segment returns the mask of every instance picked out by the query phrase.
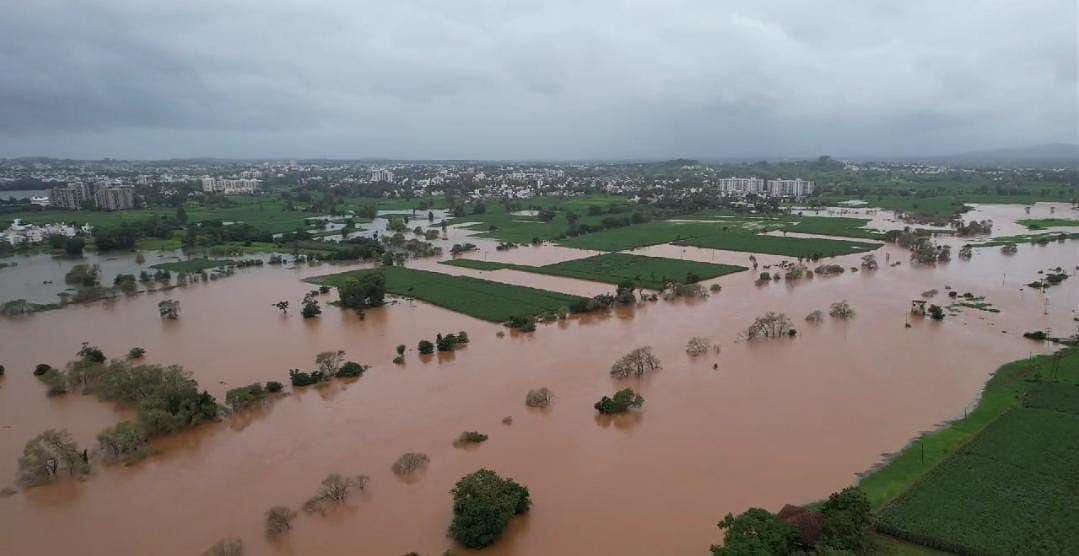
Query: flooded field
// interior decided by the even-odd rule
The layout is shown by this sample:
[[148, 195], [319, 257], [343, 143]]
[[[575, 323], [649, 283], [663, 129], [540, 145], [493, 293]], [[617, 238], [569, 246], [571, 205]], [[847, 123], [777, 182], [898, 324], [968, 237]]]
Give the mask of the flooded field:
[[[0, 554], [123, 553], [198, 554], [219, 539], [239, 536], [250, 554], [439, 554], [455, 545], [445, 534], [451, 518], [450, 488], [462, 476], [484, 466], [517, 480], [532, 490], [533, 510], [515, 521], [489, 554], [700, 554], [723, 536], [715, 524], [727, 513], [818, 500], [852, 482], [921, 432], [963, 415], [997, 365], [1052, 348], [1023, 338], [1022, 332], [1047, 329], [1064, 336], [1076, 330], [1079, 279], [1071, 278], [1043, 292], [1022, 287], [1046, 268], [1060, 266], [1071, 275], [1079, 264], [1079, 249], [1073, 241], [1022, 247], [1011, 257], [994, 248], [975, 249], [974, 257], [928, 268], [910, 266], [908, 252], [888, 244], [876, 251], [881, 269], [757, 286], [753, 271], [716, 278], [723, 290], [703, 300], [649, 303], [552, 323], [528, 335], [418, 302], [401, 301], [358, 315], [324, 305], [321, 318], [303, 320], [295, 309], [285, 316], [270, 305], [282, 299], [296, 303], [312, 286], [301, 279], [352, 267], [246, 268], [220, 281], [0, 321], [0, 361], [8, 370], [0, 382], [0, 487], [12, 484], [23, 443], [47, 428], [67, 428], [84, 447], [104, 428], [130, 415], [90, 396], [49, 397], [30, 371], [39, 362], [62, 366], [86, 340], [117, 357], [140, 345], [150, 362], [183, 365], [220, 401], [227, 389], [257, 381], [287, 381], [289, 368], [309, 368], [320, 351], [343, 349], [348, 358], [373, 367], [360, 379], [300, 390], [260, 409], [155, 442], [156, 454], [132, 467], [98, 465], [88, 480], [28, 489], [0, 500]], [[368, 491], [326, 516], [300, 515], [288, 537], [271, 543], [263, 534], [263, 512], [274, 505], [300, 506], [330, 472], [371, 475]], [[408, 266], [583, 295], [611, 291], [609, 285], [507, 270], [479, 271], [442, 265], [429, 258]], [[468, 257], [540, 266], [595, 253], [545, 245], [497, 251], [494, 243], [451, 230], [446, 244], [468, 240], [481, 247]], [[946, 287], [985, 297], [1000, 313], [966, 308], [941, 322], [909, 317], [910, 302], [926, 290], [940, 290], [932, 302], [947, 305]], [[644, 344], [652, 346], [664, 369], [645, 380], [613, 381], [607, 371], [616, 357]], [[740, 332], [764, 311], [785, 311], [800, 333], [796, 339], [746, 342]], [[634, 253], [747, 266], [748, 254], [659, 244]], [[591, 404], [627, 385], [647, 399], [640, 414], [598, 417]], [[421, 357], [414, 350], [419, 339], [466, 330], [472, 342], [453, 354]], [[0, 270], [4, 300], [34, 293], [30, 270], [49, 261]], [[390, 465], [404, 452], [424, 452], [432, 458], [426, 473], [406, 483], [390, 472]], [[969, 217], [994, 219], [993, 235], [1011, 235], [1024, 210], [981, 205]], [[852, 321], [802, 322], [805, 314], [845, 298], [858, 313]], [[524, 407], [525, 392], [543, 385], [554, 391], [555, 401], [546, 411]], [[693, 358], [685, 354], [685, 342], [696, 335], [717, 343], [722, 351]], [[481, 431], [491, 438], [476, 448], [458, 449], [450, 443], [463, 430]], [[167, 297], [182, 302], [182, 318], [164, 322], [155, 305]], [[409, 346], [404, 366], [391, 364], [397, 344]], [[845, 267], [858, 266], [861, 254], [832, 259]], [[757, 254], [759, 265], [774, 265], [784, 258]], [[28, 275], [18, 284], [7, 282], [12, 270]]]

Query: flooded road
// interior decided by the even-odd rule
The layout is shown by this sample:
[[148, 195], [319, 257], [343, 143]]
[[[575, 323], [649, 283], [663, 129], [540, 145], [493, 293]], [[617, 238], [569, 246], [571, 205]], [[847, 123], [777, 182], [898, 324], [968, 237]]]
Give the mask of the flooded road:
[[[924, 268], [911, 267], [908, 252], [887, 244], [876, 252], [882, 269], [759, 286], [750, 272], [720, 277], [722, 291], [703, 300], [650, 303], [546, 325], [527, 335], [422, 303], [400, 302], [366, 312], [365, 318], [324, 305], [321, 319], [300, 319], [297, 301], [312, 287], [300, 278], [342, 270], [334, 266], [243, 269], [231, 278], [162, 292], [0, 321], [0, 363], [8, 368], [0, 383], [0, 486], [11, 484], [23, 443], [46, 428], [68, 428], [83, 446], [126, 414], [89, 396], [49, 397], [30, 371], [39, 361], [61, 366], [87, 341], [118, 357], [134, 346], [146, 347], [148, 362], [182, 364], [219, 400], [230, 387], [268, 380], [287, 382], [288, 368], [311, 368], [319, 351], [344, 349], [349, 359], [373, 366], [361, 379], [298, 391], [257, 410], [154, 443], [159, 453], [131, 467], [97, 465], [90, 479], [25, 490], [0, 500], [0, 554], [141, 553], [197, 554], [223, 537], [242, 537], [248, 554], [439, 554], [455, 545], [445, 534], [451, 518], [450, 488], [461, 476], [486, 466], [530, 488], [534, 509], [514, 522], [489, 554], [615, 553], [632, 554], [700, 554], [723, 536], [715, 524], [728, 512], [817, 500], [845, 486], [921, 432], [963, 415], [996, 366], [1050, 348], [1020, 337], [1024, 331], [1047, 328], [1061, 336], [1075, 330], [1079, 279], [1071, 278], [1043, 293], [1023, 287], [1041, 268], [1061, 266], [1071, 274], [1079, 263], [1075, 241], [1023, 247], [1011, 257], [994, 248], [975, 249], [974, 259]], [[286, 538], [271, 543], [263, 535], [263, 514], [271, 505], [301, 506], [328, 473], [371, 475], [369, 490], [325, 517], [301, 514]], [[910, 302], [926, 290], [939, 289], [935, 303], [948, 304], [945, 287], [986, 297], [1001, 313], [967, 309], [940, 322], [909, 317]], [[588, 295], [611, 289], [603, 284], [511, 271], [482, 273], [423, 260], [409, 265]], [[607, 371], [617, 356], [642, 345], [652, 345], [664, 369], [645, 380], [613, 381]], [[796, 339], [746, 343], [740, 333], [757, 315], [770, 310], [787, 312], [800, 334]], [[573, 257], [573, 249], [528, 247], [496, 252], [491, 243], [473, 239], [482, 249], [471, 257], [541, 265]], [[598, 418], [591, 404], [625, 385], [639, 390], [647, 401], [639, 415]], [[641, 254], [747, 265], [748, 254], [664, 245], [636, 250]], [[416, 341], [459, 330], [468, 331], [472, 343], [451, 355], [422, 358], [415, 351]], [[430, 468], [415, 481], [401, 482], [389, 468], [404, 451], [429, 454]], [[858, 312], [853, 321], [803, 322], [805, 314], [845, 298]], [[547, 411], [524, 407], [525, 392], [542, 385], [554, 391], [555, 401]], [[472, 450], [455, 449], [450, 442], [463, 430], [478, 430], [491, 438]], [[692, 358], [683, 349], [694, 335], [719, 343], [721, 352]], [[155, 303], [166, 298], [181, 300], [182, 316], [176, 321], [161, 321]], [[391, 364], [396, 344], [408, 345], [405, 366]], [[284, 316], [270, 304], [287, 298], [295, 308]], [[836, 259], [845, 267], [858, 266], [859, 254]], [[784, 258], [758, 255], [759, 264], [772, 265]]]

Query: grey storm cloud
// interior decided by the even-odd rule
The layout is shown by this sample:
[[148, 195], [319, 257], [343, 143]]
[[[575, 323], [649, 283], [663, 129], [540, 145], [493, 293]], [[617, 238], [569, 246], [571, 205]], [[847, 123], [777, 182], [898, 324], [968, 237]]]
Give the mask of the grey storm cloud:
[[36, 155], [149, 158], [183, 156], [473, 158], [624, 158], [813, 155], [918, 155], [1051, 142], [1079, 142], [1079, 89], [1077, 85], [1077, 8], [1074, 0], [996, 1], [979, 0], [879, 2], [825, 0], [810, 2], [620, 1], [456, 1], [146, 0], [0, 0], [0, 156]]

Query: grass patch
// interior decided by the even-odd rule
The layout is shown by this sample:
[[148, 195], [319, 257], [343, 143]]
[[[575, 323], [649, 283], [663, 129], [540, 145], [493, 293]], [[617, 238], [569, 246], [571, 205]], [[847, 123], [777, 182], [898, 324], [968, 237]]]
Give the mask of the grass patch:
[[884, 233], [864, 227], [870, 220], [856, 218], [807, 216], [790, 222], [783, 230], [793, 232], [854, 238], [884, 240]]
[[1079, 232], [1048, 232], [1050, 233], [1030, 234], [1026, 234], [1011, 236], [1003, 236], [997, 237], [985, 242], [970, 244], [974, 247], [992, 247], [1013, 244], [1046, 244], [1052, 241], [1062, 241], [1070, 239], [1079, 239]]
[[214, 268], [219, 268], [232, 265], [236, 262], [230, 259], [216, 259], [194, 258], [187, 260], [154, 264], [150, 268], [165, 270], [172, 272], [182, 272], [191, 273]]
[[353, 271], [311, 278], [306, 281], [338, 287], [347, 279], [358, 277], [366, 273], [379, 272], [386, 277], [386, 292], [399, 296], [411, 297], [460, 313], [493, 322], [505, 322], [513, 317], [534, 316], [569, 307], [583, 298], [566, 294], [466, 277], [392, 266], [375, 269]]
[[1043, 230], [1052, 227], [1079, 227], [1079, 219], [1055, 218], [1043, 218], [1041, 219], [1023, 219], [1017, 220], [1017, 223], [1022, 225], [1031, 230]]
[[744, 267], [656, 257], [650, 257], [620, 253], [608, 253], [586, 258], [567, 261], [541, 267], [464, 259], [444, 261], [443, 264], [482, 270], [510, 269], [535, 273], [567, 277], [612, 284], [629, 281], [640, 287], [661, 291], [668, 282], [695, 282], [746, 270]]

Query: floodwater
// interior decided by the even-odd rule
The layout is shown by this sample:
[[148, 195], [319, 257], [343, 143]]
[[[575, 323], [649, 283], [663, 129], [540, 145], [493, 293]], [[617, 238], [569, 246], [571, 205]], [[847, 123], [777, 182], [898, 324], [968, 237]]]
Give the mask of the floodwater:
[[[138, 344], [153, 362], [182, 364], [219, 400], [228, 388], [256, 381], [286, 380], [288, 368], [311, 368], [317, 352], [343, 348], [350, 359], [373, 366], [361, 379], [292, 393], [267, 407], [159, 441], [156, 455], [131, 467], [99, 466], [87, 480], [30, 489], [0, 500], [0, 554], [197, 554], [223, 537], [242, 537], [248, 554], [439, 554], [455, 545], [447, 536], [454, 481], [483, 466], [527, 484], [535, 505], [526, 516], [517, 518], [489, 554], [700, 554], [723, 536], [715, 524], [727, 513], [818, 500], [845, 486], [917, 435], [961, 415], [973, 404], [990, 373], [1002, 363], [1051, 349], [1020, 337], [1024, 331], [1047, 328], [1061, 336], [1074, 331], [1079, 282], [1075, 277], [1043, 292], [1022, 288], [1042, 268], [1079, 266], [1075, 241], [1022, 247], [1011, 257], [994, 248], [976, 249], [974, 258], [926, 268], [911, 267], [908, 253], [888, 244], [875, 253], [883, 268], [791, 283], [755, 284], [752, 272], [718, 278], [723, 290], [705, 300], [650, 303], [542, 326], [527, 335], [418, 302], [399, 302], [358, 315], [326, 306], [319, 320], [281, 314], [270, 304], [286, 298], [295, 306], [310, 286], [300, 278], [340, 270], [332, 266], [244, 269], [228, 279], [0, 322], [0, 361], [8, 370], [0, 385], [0, 486], [11, 484], [23, 443], [46, 428], [68, 428], [82, 445], [91, 445], [96, 432], [129, 415], [89, 396], [50, 397], [29, 371], [39, 362], [61, 365], [87, 340], [117, 357]], [[262, 534], [262, 514], [272, 505], [300, 506], [331, 473], [371, 475], [370, 488], [327, 516], [300, 515], [288, 537], [271, 543]], [[985, 296], [1001, 313], [967, 310], [938, 322], [909, 317], [908, 306], [923, 290], [940, 289], [936, 302], [946, 304], [945, 287]], [[615, 358], [640, 345], [652, 345], [664, 368], [646, 380], [613, 381], [607, 371]], [[800, 333], [797, 339], [746, 343], [739, 331], [769, 309], [789, 313]], [[482, 248], [469, 256], [536, 265], [562, 260], [571, 251], [544, 246], [495, 251], [491, 241], [471, 240]], [[482, 273], [487, 278], [576, 293], [607, 291], [610, 286], [508, 270]], [[611, 419], [596, 417], [592, 403], [627, 385], [647, 398], [640, 413]], [[749, 254], [664, 245], [636, 250], [642, 254], [747, 265]], [[416, 341], [460, 329], [468, 332], [472, 343], [449, 356], [419, 357]], [[404, 452], [425, 452], [432, 458], [428, 470], [407, 483], [392, 475], [390, 465]], [[859, 312], [853, 321], [808, 325], [803, 315], [845, 298]], [[692, 358], [683, 352], [686, 341], [698, 335], [721, 345], [721, 352]], [[547, 411], [523, 406], [527, 390], [549, 386], [556, 399]], [[155, 303], [166, 297], [181, 300], [182, 317], [174, 322], [159, 319]], [[487, 433], [491, 439], [472, 450], [450, 444], [465, 429]], [[445, 272], [482, 275], [427, 260], [413, 265]], [[403, 367], [391, 364], [396, 344], [410, 346]], [[860, 254], [835, 259], [844, 266], [857, 266]], [[760, 265], [774, 265], [783, 258], [758, 254]]]

